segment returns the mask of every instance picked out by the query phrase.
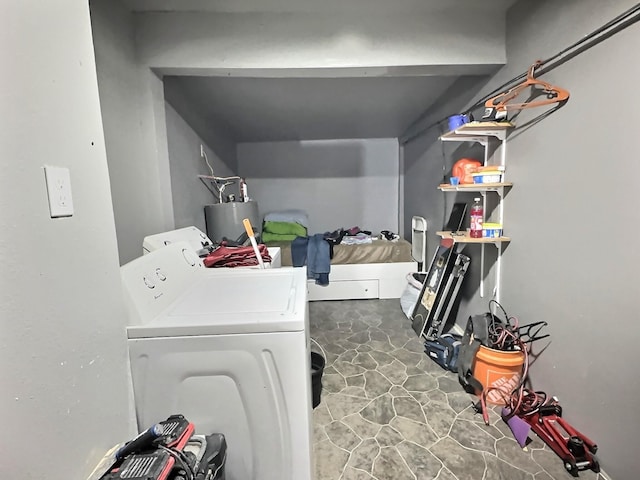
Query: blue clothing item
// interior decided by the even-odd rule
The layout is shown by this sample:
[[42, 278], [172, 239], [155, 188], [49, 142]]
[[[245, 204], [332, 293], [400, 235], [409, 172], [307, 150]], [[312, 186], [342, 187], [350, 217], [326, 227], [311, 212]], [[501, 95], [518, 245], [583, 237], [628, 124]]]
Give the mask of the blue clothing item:
[[305, 265], [307, 260], [307, 254], [309, 239], [308, 237], [296, 237], [291, 244], [291, 249], [292, 265], [295, 267], [301, 267]]
[[[330, 261], [329, 243], [324, 238], [324, 234], [316, 234], [309, 237], [307, 252], [307, 278], [314, 279], [316, 284], [324, 286], [329, 285]], [[293, 255], [293, 244], [292, 246], [292, 257]]]

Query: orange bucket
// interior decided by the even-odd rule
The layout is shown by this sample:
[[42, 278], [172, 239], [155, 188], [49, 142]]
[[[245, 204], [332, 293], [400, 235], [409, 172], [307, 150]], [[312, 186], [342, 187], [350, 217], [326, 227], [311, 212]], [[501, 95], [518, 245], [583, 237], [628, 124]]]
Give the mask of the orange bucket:
[[505, 398], [509, 398], [512, 391], [519, 386], [522, 374], [525, 357], [524, 352], [520, 351], [504, 351], [492, 349], [484, 346], [480, 346], [476, 354], [473, 371], [473, 375], [483, 386], [486, 392], [486, 402], [497, 405], [505, 405]]

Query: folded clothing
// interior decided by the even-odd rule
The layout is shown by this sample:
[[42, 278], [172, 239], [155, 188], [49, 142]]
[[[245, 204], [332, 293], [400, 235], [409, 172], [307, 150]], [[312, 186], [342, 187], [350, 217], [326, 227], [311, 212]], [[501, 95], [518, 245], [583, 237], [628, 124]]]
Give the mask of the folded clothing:
[[[261, 239], [263, 243], [271, 244], [279, 242], [285, 242], [289, 243], [300, 236], [293, 234], [280, 234], [262, 231], [264, 232], [261, 235]], [[307, 237], [304, 234], [303, 237]]]
[[[202, 260], [205, 267], [229, 267], [250, 266], [259, 265], [256, 254], [252, 246], [230, 247], [223, 243], [210, 253]], [[271, 260], [267, 247], [263, 244], [259, 244], [258, 248], [263, 261], [270, 264]]]
[[363, 230], [358, 227], [359, 226], [355, 226], [345, 230], [347, 236], [355, 236], [359, 234], [363, 234], [370, 235], [373, 233], [371, 231]]
[[307, 228], [297, 223], [288, 222], [272, 221], [265, 221], [263, 227], [263, 233], [267, 232], [269, 233], [282, 235], [307, 236]]
[[355, 235], [347, 235], [343, 237], [341, 243], [347, 245], [364, 244], [368, 244], [372, 243], [372, 238], [370, 234], [366, 234], [362, 232]]
[[284, 222], [293, 223], [297, 223], [303, 226], [308, 229], [309, 227], [309, 221], [307, 213], [303, 210], [295, 209], [289, 209], [280, 211], [272, 212], [265, 215], [264, 220], [265, 222], [269, 221]]
[[399, 240], [400, 236], [397, 234], [393, 232], [386, 230], [382, 230], [381, 233], [381, 239], [389, 241], [396, 242]]

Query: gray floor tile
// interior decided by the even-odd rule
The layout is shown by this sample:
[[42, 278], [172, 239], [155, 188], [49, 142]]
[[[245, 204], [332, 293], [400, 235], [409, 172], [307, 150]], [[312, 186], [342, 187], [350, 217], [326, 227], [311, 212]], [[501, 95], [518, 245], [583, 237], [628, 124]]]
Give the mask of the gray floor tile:
[[379, 456], [374, 460], [373, 475], [374, 477], [380, 480], [384, 479], [405, 480], [414, 480], [415, 478], [412, 472], [411, 472], [398, 451], [395, 447], [382, 447]]
[[[486, 425], [472, 407], [477, 398], [464, 392], [457, 381], [457, 375], [442, 369], [424, 354], [423, 347], [400, 308], [398, 300], [310, 302], [311, 336], [322, 345], [327, 357], [323, 381], [322, 402], [313, 412], [314, 433], [315, 480], [571, 480], [559, 458], [534, 434], [529, 435], [532, 440], [525, 451], [516, 443], [507, 425], [501, 420], [499, 406], [490, 409], [490, 426]], [[582, 480], [598, 480], [598, 475], [589, 470], [579, 473]]]
[[429, 449], [459, 480], [477, 480], [482, 477], [482, 473], [485, 469], [485, 463], [483, 454], [477, 451], [464, 448], [451, 438], [445, 437]]
[[348, 462], [348, 466], [371, 474], [373, 470], [374, 461], [378, 456], [380, 452], [380, 447], [377, 441], [373, 439], [365, 439], [359, 446], [354, 449]]
[[430, 480], [436, 478], [443, 466], [442, 462], [430, 452], [426, 449], [416, 444], [409, 441], [405, 441], [397, 446], [397, 449], [407, 464], [418, 480]]
[[387, 425], [396, 414], [393, 405], [393, 397], [389, 394], [384, 394], [373, 400], [365, 407], [360, 412], [363, 418], [373, 423], [376, 423], [382, 425]]
[[454, 423], [449, 434], [449, 436], [455, 440], [464, 447], [471, 449], [490, 453], [496, 455], [495, 438], [483, 430], [476, 424], [470, 421], [457, 419]]

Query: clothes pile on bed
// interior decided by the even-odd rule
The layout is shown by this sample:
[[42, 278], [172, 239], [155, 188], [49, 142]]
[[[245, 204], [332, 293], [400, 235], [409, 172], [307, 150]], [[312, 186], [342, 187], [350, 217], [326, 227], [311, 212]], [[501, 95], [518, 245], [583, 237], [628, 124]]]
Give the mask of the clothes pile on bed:
[[330, 233], [325, 233], [325, 238], [331, 245], [357, 245], [370, 244], [379, 239], [393, 242], [397, 242], [400, 238], [399, 235], [388, 230], [382, 230], [379, 237], [372, 236], [371, 231], [362, 230], [357, 226], [347, 229], [340, 228]]
[[331, 232], [308, 234], [309, 220], [307, 213], [301, 210], [286, 210], [267, 214], [264, 218], [262, 241], [269, 246], [281, 247], [282, 266], [307, 266], [307, 276], [319, 285], [327, 285], [331, 265], [412, 262], [411, 251], [411, 244], [392, 231], [384, 230], [376, 237], [370, 232], [359, 227], [339, 228]]

